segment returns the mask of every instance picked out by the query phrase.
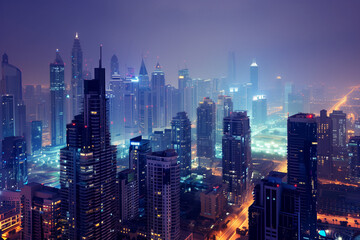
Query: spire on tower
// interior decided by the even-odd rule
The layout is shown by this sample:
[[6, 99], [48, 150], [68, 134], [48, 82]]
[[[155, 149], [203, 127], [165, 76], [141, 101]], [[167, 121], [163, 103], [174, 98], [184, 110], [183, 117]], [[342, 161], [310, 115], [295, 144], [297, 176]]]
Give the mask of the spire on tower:
[[139, 75], [143, 75], [144, 76], [148, 74], [147, 71], [144, 61], [143, 57], [142, 60], [140, 70]]
[[102, 68], [102, 44], [100, 44], [100, 55], [99, 64], [99, 68]]
[[75, 37], [75, 39], [79, 39], [78, 32], [76, 32]]
[[155, 68], [157, 69], [155, 70], [161, 70], [161, 66], [158, 61], [157, 64]]

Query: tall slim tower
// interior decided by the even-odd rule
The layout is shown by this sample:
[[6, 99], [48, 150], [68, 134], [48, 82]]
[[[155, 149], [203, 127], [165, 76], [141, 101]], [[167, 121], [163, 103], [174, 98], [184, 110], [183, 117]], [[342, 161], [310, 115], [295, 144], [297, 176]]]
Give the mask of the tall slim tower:
[[115, 75], [119, 75], [120, 73], [119, 68], [119, 64], [117, 56], [114, 54], [111, 58], [111, 76]]
[[165, 77], [164, 73], [161, 69], [161, 67], [159, 63], [157, 63], [155, 70], [152, 74], [151, 83], [152, 96], [153, 114], [153, 127], [156, 128], [162, 128], [166, 126], [165, 121], [165, 88]]
[[206, 97], [203, 101], [199, 103], [199, 107], [197, 109], [197, 156], [199, 157], [214, 158], [215, 148], [215, 109], [216, 107], [214, 102], [210, 98]]
[[110, 136], [108, 119], [107, 102], [105, 95], [105, 70], [101, 65], [101, 60], [100, 58], [99, 67], [95, 69], [95, 79], [84, 81], [84, 104], [83, 113], [76, 116], [71, 123], [67, 125], [67, 146], [60, 151], [60, 180], [62, 204], [62, 217], [65, 222], [63, 233], [66, 239], [115, 239], [116, 194], [116, 146], [110, 144]]
[[186, 113], [187, 112], [179, 112], [172, 120], [171, 124], [172, 132], [172, 141], [171, 139], [172, 146], [175, 150], [177, 152], [180, 164], [180, 173], [181, 177], [186, 177], [190, 175], [191, 165], [191, 123]]
[[142, 59], [141, 66], [139, 73], [139, 127], [140, 133], [144, 136], [149, 136], [152, 132], [152, 110], [153, 108], [151, 102], [151, 91], [149, 78], [147, 70], [144, 61], [144, 59]]
[[231, 112], [233, 112], [233, 105], [232, 98], [229, 96], [223, 95], [219, 95], [218, 98], [216, 109], [216, 142], [217, 144], [221, 144], [222, 143], [223, 129], [223, 121], [224, 117], [226, 117], [230, 116]]
[[229, 116], [224, 118], [224, 123], [222, 145], [223, 159], [222, 157], [223, 175], [223, 182], [228, 183], [228, 201], [235, 204], [242, 204], [246, 199], [248, 191], [249, 192], [251, 176], [251, 147], [250, 122], [246, 111], [242, 112], [232, 112]]
[[14, 96], [12, 95], [2, 95], [1, 98], [1, 109], [2, 117], [1, 122], [2, 126], [2, 138], [13, 136], [15, 136], [15, 119], [14, 100]]
[[51, 142], [52, 146], [61, 145], [65, 143], [65, 110], [65, 92], [64, 69], [64, 63], [62, 59], [58, 50], [56, 50], [56, 57], [54, 62], [50, 64], [50, 83], [51, 105]]
[[250, 66], [250, 82], [252, 85], [252, 95], [250, 99], [253, 99], [251, 98], [259, 93], [258, 89], [259, 90], [258, 73], [258, 66], [255, 60], [254, 60]]
[[346, 145], [347, 141], [346, 136], [346, 115], [347, 114], [342, 111], [338, 110], [334, 110], [331, 114], [330, 112], [330, 118], [332, 122], [332, 144], [333, 156], [333, 160], [339, 160], [344, 161], [344, 160], [346, 156]]
[[316, 239], [317, 235], [317, 213], [316, 209], [317, 193], [317, 124], [313, 114], [299, 113], [288, 118], [288, 183], [296, 187], [300, 194], [300, 239]]
[[72, 74], [71, 82], [72, 90], [72, 116], [74, 116], [80, 113], [81, 113], [82, 109], [84, 86], [83, 81], [84, 81], [82, 76], [83, 66], [83, 55], [79, 40], [78, 33], [76, 33], [75, 37], [71, 54]]
[[318, 174], [319, 178], [324, 178], [328, 179], [331, 178], [332, 168], [332, 122], [330, 117], [328, 117], [326, 110], [320, 110], [320, 116], [316, 118], [317, 122], [317, 133], [318, 143], [317, 147], [318, 161]]
[[154, 152], [148, 155], [147, 156], [147, 213], [148, 235], [151, 240], [180, 240], [180, 167], [178, 163], [176, 152], [172, 149], [169, 149], [161, 152]]

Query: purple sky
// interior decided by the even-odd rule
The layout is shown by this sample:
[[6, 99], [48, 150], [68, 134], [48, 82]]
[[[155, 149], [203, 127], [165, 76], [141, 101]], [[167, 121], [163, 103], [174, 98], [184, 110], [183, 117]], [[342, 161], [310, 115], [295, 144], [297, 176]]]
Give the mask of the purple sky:
[[185, 60], [192, 77], [212, 77], [225, 76], [227, 72], [227, 58], [229, 50], [237, 53], [237, 73], [240, 81], [248, 81], [250, 63], [255, 57], [260, 67], [260, 85], [265, 86], [280, 73], [287, 80], [305, 84], [319, 82], [340, 86], [360, 83], [360, 0], [319, 0], [315, 1], [305, 0], [298, 1], [292, 0], [181, 0], [73, 0], [54, 1], [44, 0], [14, 0], [12, 1], [0, 1], [0, 55], [6, 52], [9, 56], [9, 62], [23, 69], [23, 84], [39, 83], [49, 85], [49, 63], [55, 59], [55, 49], [59, 48], [62, 56], [67, 65], [66, 71], [67, 83], [70, 79], [70, 54], [75, 32], [79, 32], [82, 48], [91, 68], [97, 63], [99, 43], [104, 45], [104, 65], [109, 68], [111, 55], [116, 52], [123, 72], [126, 66], [135, 66], [138, 73], [142, 53], [147, 56], [146, 61], [148, 72], [152, 71], [158, 57], [165, 73], [167, 82], [177, 84], [177, 69], [184, 67]]

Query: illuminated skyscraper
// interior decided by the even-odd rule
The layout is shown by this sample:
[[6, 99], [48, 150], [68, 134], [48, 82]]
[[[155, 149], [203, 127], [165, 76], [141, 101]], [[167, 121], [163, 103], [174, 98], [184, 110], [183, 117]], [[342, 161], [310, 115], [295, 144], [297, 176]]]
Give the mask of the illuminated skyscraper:
[[351, 168], [350, 177], [351, 181], [356, 184], [360, 183], [360, 136], [355, 136], [351, 138], [350, 139], [348, 145], [349, 158], [350, 162], [350, 170]]
[[139, 87], [143, 89], [150, 88], [150, 83], [148, 74], [145, 64], [144, 59], [142, 59], [141, 65], [139, 73]]
[[288, 118], [288, 183], [294, 186], [298, 189], [300, 197], [300, 239], [316, 239], [317, 235], [317, 213], [316, 209], [317, 195], [317, 124], [313, 114], [298, 113]]
[[38, 153], [40, 150], [41, 152], [42, 144], [42, 121], [32, 121], [31, 124], [31, 143], [32, 153]]
[[136, 178], [135, 170], [131, 169], [127, 169], [119, 172], [118, 177], [119, 198], [119, 211], [120, 223], [122, 224], [127, 221], [136, 220], [139, 216], [139, 193], [138, 182]]
[[172, 130], [172, 135], [171, 133], [172, 141], [171, 139], [172, 146], [178, 154], [178, 159], [180, 163], [180, 173], [181, 177], [186, 177], [190, 175], [191, 165], [191, 123], [186, 113], [187, 112], [179, 112], [172, 120], [171, 124]]
[[116, 207], [116, 146], [110, 144], [110, 140], [109, 123], [107, 105], [107, 100], [105, 94], [105, 70], [101, 65], [100, 59], [99, 67], [95, 69], [95, 80], [84, 80], [84, 107], [83, 113], [76, 116], [71, 123], [67, 125], [67, 146], [60, 151], [60, 172], [61, 202], [62, 218], [65, 222], [63, 232], [65, 239], [115, 239]]
[[254, 96], [259, 94], [259, 89], [258, 72], [258, 66], [255, 60], [253, 60], [252, 64], [250, 66], [250, 81], [252, 89], [250, 101], [253, 97]]
[[84, 82], [82, 75], [83, 67], [83, 55], [79, 40], [78, 33], [76, 33], [75, 37], [71, 54], [71, 61], [72, 73], [71, 84], [72, 90], [71, 88], [72, 94], [72, 116], [74, 116], [80, 113], [81, 113], [82, 109], [84, 86], [83, 82]]
[[54, 62], [50, 64], [50, 83], [51, 105], [51, 142], [52, 146], [61, 145], [65, 143], [65, 127], [66, 123], [65, 118], [65, 111], [64, 113], [65, 108], [64, 103], [65, 105], [65, 93], [64, 70], [64, 64], [62, 59], [58, 50], [56, 52], [56, 57]]
[[151, 83], [152, 96], [153, 114], [153, 127], [156, 128], [162, 128], [166, 126], [165, 121], [165, 88], [165, 77], [164, 73], [161, 69], [161, 67], [159, 63], [157, 63], [155, 70], [152, 74]]
[[265, 124], [267, 120], [267, 100], [265, 96], [263, 95], [257, 95], [253, 97], [252, 106], [252, 115], [253, 119], [252, 124], [256, 125]]
[[197, 156], [200, 157], [213, 158], [215, 151], [215, 126], [216, 122], [215, 121], [216, 107], [214, 102], [210, 98], [206, 97], [203, 101], [199, 103], [199, 107], [197, 109]]
[[114, 54], [111, 58], [111, 76], [115, 75], [119, 75], [120, 73], [119, 68], [119, 64], [117, 56]]
[[15, 136], [15, 114], [14, 103], [14, 99], [13, 95], [5, 95], [1, 96], [1, 109], [2, 117], [1, 122], [2, 126], [2, 136], [3, 138], [8, 137]]
[[149, 78], [145, 64], [143, 59], [142, 58], [141, 67], [139, 73], [139, 127], [140, 133], [144, 136], [149, 136], [152, 132], [152, 110], [153, 108], [151, 102], [151, 91]]
[[224, 117], [226, 117], [230, 116], [231, 112], [233, 112], [233, 104], [232, 99], [230, 96], [220, 95], [219, 94], [216, 109], [216, 142], [217, 144], [221, 144], [222, 143], [223, 129], [223, 121]]
[[346, 145], [347, 141], [346, 136], [346, 115], [347, 114], [342, 111], [335, 110], [331, 113], [330, 114], [330, 118], [332, 122], [332, 144], [333, 156], [333, 160], [339, 160], [344, 161], [344, 160], [346, 156]]
[[27, 154], [26, 151], [26, 143], [23, 137], [13, 137], [6, 137], [2, 142], [2, 157], [0, 163], [0, 172], [2, 176], [0, 176], [0, 188], [8, 190], [20, 190], [23, 186], [27, 184], [28, 180]]
[[155, 240], [180, 240], [180, 166], [179, 166], [176, 152], [173, 149], [169, 149], [161, 152], [154, 152], [148, 155], [147, 156], [147, 209], [148, 239]]
[[326, 110], [320, 110], [320, 116], [316, 118], [317, 122], [317, 135], [318, 143], [317, 147], [318, 161], [318, 175], [320, 178], [331, 179], [332, 173], [332, 122], [330, 117], [328, 117]]
[[251, 173], [251, 147], [250, 122], [246, 111], [240, 112], [235, 111], [230, 114], [230, 116], [224, 118], [224, 123], [222, 143], [222, 151], [223, 155], [222, 159], [223, 175], [223, 182], [227, 184], [228, 188], [228, 201], [235, 204], [240, 204], [245, 201], [250, 187]]

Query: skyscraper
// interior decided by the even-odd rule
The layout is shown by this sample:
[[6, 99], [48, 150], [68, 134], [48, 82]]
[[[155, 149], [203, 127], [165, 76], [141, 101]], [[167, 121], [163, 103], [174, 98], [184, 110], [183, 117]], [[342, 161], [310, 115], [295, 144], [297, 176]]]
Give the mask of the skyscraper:
[[250, 122], [246, 111], [242, 112], [232, 112], [229, 116], [224, 118], [224, 123], [222, 145], [222, 151], [223, 155], [222, 159], [223, 173], [223, 182], [228, 184], [228, 201], [235, 204], [240, 204], [245, 201], [250, 188], [251, 172], [251, 147]]
[[2, 136], [3, 138], [8, 137], [15, 136], [15, 118], [14, 103], [14, 99], [13, 95], [2, 95], [1, 98], [1, 109], [2, 117], [1, 121], [2, 125]]
[[40, 151], [41, 151], [42, 145], [42, 121], [32, 121], [31, 124], [31, 143], [32, 153], [36, 153]]
[[318, 163], [318, 176], [327, 179], [331, 179], [332, 167], [332, 122], [330, 117], [328, 117], [326, 110], [320, 110], [320, 116], [316, 118], [317, 122], [317, 137], [318, 143], [317, 147]]
[[84, 87], [82, 74], [83, 68], [83, 55], [78, 34], [77, 32], [75, 36], [75, 37], [71, 54], [71, 65], [72, 69], [71, 73], [72, 79], [71, 77], [72, 105], [72, 116], [74, 116], [80, 113], [81, 113], [82, 109], [83, 97], [83, 89]]
[[50, 83], [51, 105], [51, 142], [52, 146], [61, 145], [65, 143], [65, 123], [66, 125], [65, 116], [65, 111], [64, 113], [65, 107], [64, 105], [65, 101], [65, 95], [64, 68], [64, 64], [62, 59], [58, 50], [56, 50], [56, 57], [54, 62], [50, 64]]
[[178, 86], [180, 93], [180, 98], [181, 96], [180, 103], [180, 111], [185, 111], [186, 100], [185, 99], [185, 92], [187, 88], [191, 86], [191, 79], [189, 76], [189, 70], [187, 69], [182, 69], [178, 71]]
[[10, 64], [9, 65], [8, 55], [3, 53], [2, 60], [2, 75], [0, 91], [3, 95], [7, 94], [8, 95], [12, 95], [13, 97], [14, 131], [14, 136], [23, 136], [25, 132], [26, 124], [26, 109], [23, 101], [22, 94], [22, 74], [20, 69]]
[[344, 161], [344, 160], [346, 156], [346, 145], [347, 141], [346, 136], [346, 115], [347, 114], [342, 111], [338, 110], [334, 110], [331, 114], [330, 112], [330, 118], [332, 122], [332, 144], [333, 156], [333, 160], [339, 160]]
[[139, 192], [138, 183], [136, 177], [135, 170], [131, 169], [127, 169], [119, 172], [118, 177], [119, 198], [119, 211], [120, 223], [123, 223], [127, 221], [136, 220], [139, 216]]
[[171, 148], [171, 138], [172, 130], [170, 129], [164, 129], [164, 131], [154, 131], [153, 134], [152, 133], [150, 137], [151, 147], [153, 152], [162, 151], [166, 150]]
[[350, 178], [352, 182], [356, 184], [360, 183], [360, 136], [353, 136], [355, 137], [351, 137], [348, 144], [348, 150], [349, 154], [350, 166], [351, 171], [350, 172]]
[[115, 75], [119, 75], [120, 73], [119, 68], [119, 64], [117, 56], [114, 54], [111, 58], [111, 76]]
[[1, 189], [14, 190], [20, 190], [23, 186], [27, 184], [28, 180], [27, 154], [26, 151], [26, 143], [23, 137], [6, 137], [2, 142], [2, 155], [0, 167], [1, 172], [0, 187]]
[[214, 158], [215, 148], [215, 111], [216, 107], [214, 102], [210, 98], [206, 97], [203, 101], [199, 103], [199, 107], [197, 109], [197, 156], [199, 157]]
[[263, 95], [257, 95], [253, 97], [252, 106], [252, 112], [253, 122], [251, 122], [255, 125], [265, 124], [267, 120], [267, 100], [265, 96]]
[[254, 201], [249, 210], [249, 239], [253, 240], [276, 239], [281, 239], [298, 240], [300, 234], [299, 230], [300, 220], [300, 200], [298, 191], [294, 186], [284, 183], [285, 173], [275, 172], [271, 172], [268, 177], [262, 180], [260, 184], [256, 185], [254, 192]]
[[153, 114], [153, 127], [156, 128], [162, 128], [166, 126], [165, 121], [165, 88], [165, 77], [164, 73], [161, 69], [161, 67], [159, 63], [157, 63], [155, 70], [152, 74], [151, 83], [152, 96]]
[[178, 163], [176, 152], [172, 149], [160, 152], [154, 152], [148, 155], [147, 156], [147, 213], [148, 235], [150, 240], [179, 240], [180, 236], [180, 167]]
[[170, 126], [172, 118], [180, 111], [180, 101], [179, 101], [181, 98], [179, 89], [177, 89], [171, 85], [169, 84], [168, 83], [165, 87], [165, 121], [166, 127]]
[[258, 66], [255, 60], [253, 60], [252, 64], [250, 66], [250, 82], [252, 85], [252, 94], [250, 99], [252, 99], [252, 97], [259, 94], [259, 90], [258, 73]]
[[[151, 150], [150, 140], [144, 139], [143, 140], [141, 135], [137, 137], [133, 138], [130, 141], [129, 154], [129, 168], [135, 171], [135, 177], [137, 182], [138, 194], [142, 201], [144, 201], [146, 194], [146, 155], [151, 152], [152, 148]], [[144, 207], [143, 202], [141, 202], [140, 205], [140, 210], [144, 210], [145, 206]]]
[[66, 239], [115, 239], [116, 207], [116, 146], [110, 145], [110, 137], [107, 106], [105, 94], [105, 70], [101, 65], [101, 60], [100, 58], [99, 67], [95, 69], [95, 79], [84, 81], [84, 110], [82, 114], [77, 115], [71, 123], [67, 125], [67, 146], [60, 151], [60, 175], [61, 199], [62, 203], [61, 207], [63, 220], [65, 221], [63, 234]]
[[145, 64], [143, 59], [142, 58], [141, 67], [139, 73], [139, 127], [140, 133], [144, 136], [149, 136], [152, 132], [152, 107], [153, 109], [151, 102], [151, 91], [149, 78]]
[[171, 139], [172, 146], [178, 154], [178, 159], [180, 163], [180, 177], [186, 177], [190, 175], [191, 165], [191, 123], [186, 113], [187, 112], [179, 112], [172, 120], [171, 124], [172, 132], [171, 136], [172, 140]]
[[216, 109], [216, 142], [217, 144], [221, 144], [222, 143], [223, 129], [223, 121], [224, 117], [226, 117], [230, 116], [231, 112], [233, 112], [233, 105], [232, 98], [229, 96], [223, 95], [219, 95], [218, 98]]
[[299, 113], [288, 118], [288, 183], [296, 187], [300, 194], [300, 239], [316, 239], [317, 233], [317, 213], [316, 209], [317, 193], [317, 124], [313, 114]]
[[21, 191], [22, 221], [23, 235], [22, 239], [26, 240], [37, 239], [59, 239], [61, 236], [60, 216], [61, 216], [60, 208], [61, 202], [59, 191], [59, 189], [42, 185], [38, 183], [30, 183], [22, 188]]

